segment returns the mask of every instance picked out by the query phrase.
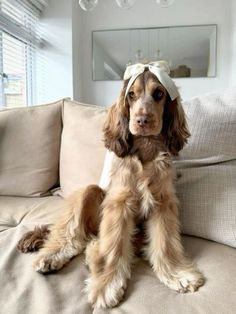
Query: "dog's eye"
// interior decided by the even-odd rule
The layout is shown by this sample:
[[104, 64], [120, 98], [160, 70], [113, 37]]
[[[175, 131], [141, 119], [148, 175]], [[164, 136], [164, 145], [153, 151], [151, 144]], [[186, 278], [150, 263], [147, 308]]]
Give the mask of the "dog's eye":
[[128, 94], [128, 95], [130, 99], [134, 99], [135, 97], [135, 93], [132, 91], [131, 90]]
[[156, 100], [160, 100], [163, 96], [164, 95], [163, 91], [162, 91], [158, 89], [156, 89], [153, 94], [153, 98]]

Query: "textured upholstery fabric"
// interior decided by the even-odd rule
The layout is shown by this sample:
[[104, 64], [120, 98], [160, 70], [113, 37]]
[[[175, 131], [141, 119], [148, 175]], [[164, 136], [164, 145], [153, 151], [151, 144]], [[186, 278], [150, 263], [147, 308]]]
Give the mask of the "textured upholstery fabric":
[[175, 164], [179, 178], [176, 185], [180, 202], [180, 214], [183, 233], [202, 237], [230, 245], [236, 247], [236, 142], [236, 88], [222, 93], [211, 94], [197, 98], [184, 103], [184, 108], [187, 115], [191, 136], [189, 142], [181, 152], [179, 158], [176, 159]]
[[102, 129], [107, 110], [103, 107], [90, 106], [70, 101], [64, 101], [63, 122], [63, 127], [60, 158], [60, 180], [62, 195], [67, 196], [79, 188], [91, 184], [98, 184], [102, 170], [105, 153], [104, 145], [102, 139]]
[[187, 120], [191, 134], [188, 143], [180, 153], [178, 160], [178, 167], [184, 168], [186, 167], [201, 166], [205, 166], [236, 159], [236, 89], [236, 88], [227, 90], [221, 93], [213, 93], [198, 97], [192, 99], [183, 103], [184, 110], [187, 116]]
[[47, 105], [16, 109], [5, 110], [0, 112], [0, 195], [31, 196], [39, 196], [45, 194], [54, 186], [58, 184], [59, 170], [59, 157], [61, 133], [62, 127], [61, 118], [62, 100], [55, 103]]
[[236, 249], [209, 241], [192, 237], [184, 237], [184, 245], [187, 251], [194, 259], [206, 278], [206, 284], [193, 294], [179, 294], [162, 285], [154, 274], [149, 265], [138, 259], [132, 271], [132, 276], [128, 283], [128, 289], [124, 300], [117, 308], [105, 310], [93, 310], [87, 302], [87, 295], [83, 292], [84, 281], [88, 276], [88, 271], [83, 263], [84, 255], [75, 258], [63, 269], [56, 273], [48, 275], [42, 275], [32, 270], [32, 263], [36, 253], [24, 254], [17, 251], [16, 244], [23, 234], [37, 225], [53, 223], [64, 209], [64, 201], [60, 197], [50, 196], [41, 198], [5, 197], [0, 197], [0, 254], [1, 258], [0, 267], [1, 278], [0, 283], [0, 312], [10, 314], [88, 314], [92, 313], [97, 314], [166, 314], [175, 313], [180, 314], [184, 313], [199, 314], [236, 314], [236, 292], [235, 288], [236, 264]]
[[178, 181], [177, 186], [178, 194], [180, 201], [180, 218], [182, 225], [183, 233], [202, 237], [236, 247], [236, 160], [230, 162], [222, 163], [205, 167], [195, 167], [187, 169], [181, 169], [181, 176]]

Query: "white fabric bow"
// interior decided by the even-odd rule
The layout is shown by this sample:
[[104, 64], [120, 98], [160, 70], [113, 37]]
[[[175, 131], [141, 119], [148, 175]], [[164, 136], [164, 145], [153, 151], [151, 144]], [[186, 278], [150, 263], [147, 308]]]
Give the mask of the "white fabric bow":
[[171, 99], [172, 100], [176, 99], [179, 95], [178, 89], [169, 75], [170, 71], [169, 66], [167, 62], [163, 60], [164, 61], [161, 61], [154, 62], [147, 64], [143, 64], [139, 63], [132, 65], [128, 66], [124, 74], [124, 80], [130, 79], [126, 89], [125, 97], [126, 97], [130, 88], [137, 77], [145, 71], [145, 69], [149, 69], [158, 79], [168, 92]]

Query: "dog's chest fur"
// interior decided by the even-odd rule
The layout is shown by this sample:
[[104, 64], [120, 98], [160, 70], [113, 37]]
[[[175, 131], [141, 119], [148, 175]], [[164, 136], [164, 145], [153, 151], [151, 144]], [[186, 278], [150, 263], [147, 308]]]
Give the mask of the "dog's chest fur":
[[114, 170], [112, 178], [114, 188], [130, 190], [136, 200], [138, 200], [136, 211], [137, 220], [147, 218], [153, 208], [157, 207], [161, 201], [162, 193], [166, 187], [165, 186], [166, 178], [171, 174], [170, 156], [157, 138], [145, 138], [139, 137], [134, 141], [134, 145], [129, 156], [122, 159], [120, 157], [115, 164], [113, 170]]
[[151, 136], [145, 137], [141, 136], [137, 136], [133, 138], [133, 145], [130, 151], [130, 155], [133, 156], [137, 156], [140, 161], [144, 164], [151, 161], [155, 160], [159, 153], [160, 152], [166, 151], [166, 148], [163, 143], [163, 139], [159, 136]]
[[138, 214], [142, 218], [147, 218], [150, 212], [153, 208], [158, 206], [161, 198], [161, 192], [164, 187], [164, 183], [165, 179], [169, 172], [170, 166], [170, 155], [165, 152], [166, 148], [163, 143], [162, 139], [158, 137], [138, 137], [134, 139], [134, 144], [131, 151], [138, 158], [139, 166], [139, 170], [135, 172], [134, 176], [136, 183], [136, 187], [138, 195], [138, 199], [140, 200]]
[[134, 175], [138, 197], [140, 201], [139, 205], [138, 216], [142, 218], [147, 218], [150, 212], [154, 208], [158, 207], [162, 199], [162, 195], [167, 187], [165, 182], [168, 175], [170, 175], [170, 159], [168, 154], [164, 152], [159, 152], [156, 158], [152, 161], [142, 164], [142, 169]]

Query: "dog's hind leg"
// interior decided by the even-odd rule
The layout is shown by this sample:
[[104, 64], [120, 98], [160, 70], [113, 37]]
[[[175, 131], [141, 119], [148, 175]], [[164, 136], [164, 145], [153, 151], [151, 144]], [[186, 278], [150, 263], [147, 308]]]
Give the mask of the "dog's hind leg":
[[48, 237], [50, 231], [49, 226], [50, 225], [42, 225], [44, 226], [37, 227], [32, 231], [27, 232], [18, 243], [17, 246], [18, 250], [24, 253], [33, 252], [37, 251], [41, 248], [42, 248], [44, 243]]
[[96, 185], [91, 185], [73, 194], [68, 200], [68, 207], [65, 213], [58, 222], [50, 228], [50, 233], [34, 263], [34, 267], [38, 272], [47, 273], [61, 269], [71, 258], [79, 254], [84, 250], [86, 243], [92, 235], [96, 234], [98, 231], [100, 219], [100, 207], [105, 195], [104, 191]]

